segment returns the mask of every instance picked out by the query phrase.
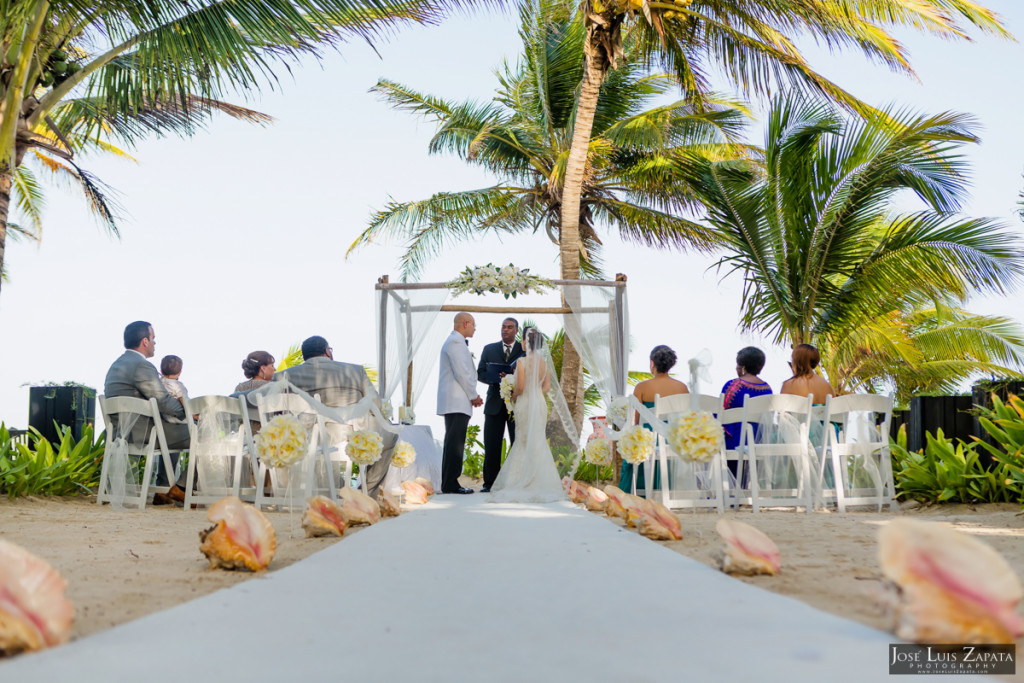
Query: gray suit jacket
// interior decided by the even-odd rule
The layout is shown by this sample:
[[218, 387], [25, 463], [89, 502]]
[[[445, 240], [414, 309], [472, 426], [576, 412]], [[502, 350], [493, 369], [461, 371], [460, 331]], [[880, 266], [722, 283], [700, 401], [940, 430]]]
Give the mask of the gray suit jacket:
[[319, 394], [321, 402], [330, 407], [342, 407], [355, 404], [365, 396], [378, 397], [377, 390], [369, 379], [363, 367], [359, 365], [334, 361], [324, 356], [307, 359], [301, 364], [276, 373], [273, 379], [278, 380], [282, 375], [295, 386], [311, 395]]
[[104, 386], [104, 395], [108, 397], [126, 396], [145, 399], [156, 398], [162, 416], [182, 419], [186, 418], [183, 405], [169, 394], [161, 381], [155, 366], [139, 353], [132, 350], [126, 350], [111, 366], [106, 376]]

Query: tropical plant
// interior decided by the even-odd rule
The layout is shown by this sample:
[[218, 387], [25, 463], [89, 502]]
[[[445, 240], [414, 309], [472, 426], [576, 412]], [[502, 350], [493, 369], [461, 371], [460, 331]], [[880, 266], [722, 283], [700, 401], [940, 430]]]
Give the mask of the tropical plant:
[[[928, 116], [892, 111], [845, 118], [829, 103], [793, 93], [774, 99], [765, 138], [765, 172], [732, 163], [709, 163], [705, 171], [711, 191], [707, 197], [709, 217], [727, 251], [717, 264], [728, 275], [738, 272], [745, 280], [740, 324], [782, 342], [819, 344], [836, 357], [827, 359], [831, 379], [848, 386], [888, 377], [904, 384], [942, 385], [944, 372], [951, 378], [1003, 362], [1018, 362], [1021, 355], [1019, 328], [1005, 319], [977, 317], [955, 308], [976, 291], [1005, 292], [1024, 275], [1024, 256], [1016, 236], [995, 220], [964, 218], [955, 213], [966, 193], [965, 162], [958, 152], [964, 143], [976, 141], [969, 117], [950, 113]], [[895, 197], [906, 189], [916, 195], [924, 207], [916, 212], [897, 212]]]
[[990, 453], [999, 466], [1004, 477], [1004, 484], [1015, 493], [1015, 499], [1024, 505], [1024, 400], [1011, 393], [1005, 403], [993, 392], [992, 397], [993, 408], [989, 409], [982, 407], [978, 408], [979, 423], [998, 445], [994, 445], [978, 440], [978, 445]]
[[1019, 368], [1024, 358], [1024, 331], [1016, 320], [1009, 317], [977, 315], [957, 307], [941, 304], [907, 311], [895, 310], [868, 320], [847, 335], [820, 339], [823, 369], [838, 393], [858, 391], [879, 392], [892, 387], [898, 404], [906, 404], [912, 396], [926, 394], [939, 395], [954, 392], [971, 376], [980, 373], [1008, 377], [1020, 376]]
[[1011, 488], [1005, 465], [988, 470], [979, 459], [977, 443], [954, 442], [945, 438], [941, 429], [934, 434], [926, 433], [926, 447], [917, 453], [906, 449], [906, 427], [902, 426], [897, 439], [890, 443], [897, 497], [912, 499], [927, 503], [952, 502], [966, 503], [1017, 502], [1021, 500], [1020, 489]]
[[[463, 470], [464, 475], [471, 478], [478, 478], [482, 475], [484, 459], [484, 446], [480, 438], [481, 427], [478, 425], [469, 425], [467, 429], [464, 453]], [[503, 446], [502, 460], [504, 457], [504, 444]]]
[[150, 133], [191, 135], [214, 110], [247, 119], [261, 120], [252, 111], [219, 102], [224, 91], [244, 92], [275, 81], [274, 69], [303, 54], [317, 55], [324, 45], [336, 44], [348, 37], [372, 39], [401, 19], [429, 19], [440, 3], [420, 4], [415, 0], [249, 0], [188, 2], [102, 0], [57, 2], [49, 0], [7, 0], [0, 15], [0, 249], [2, 271], [12, 185], [28, 151], [35, 149], [63, 161], [90, 195], [96, 188], [89, 176], [70, 164], [83, 138], [100, 142], [113, 137], [130, 143]]
[[56, 448], [36, 430], [30, 428], [29, 445], [12, 440], [9, 430], [0, 423], [0, 492], [12, 497], [31, 495], [60, 495], [64, 496], [88, 494], [98, 485], [104, 448], [105, 432], [101, 433], [99, 438], [94, 444], [92, 427], [87, 425], [77, 442], [68, 426], [58, 427], [60, 440]]
[[[460, 192], [442, 192], [424, 200], [393, 202], [372, 216], [369, 226], [353, 243], [348, 253], [376, 238], [390, 236], [405, 240], [406, 249], [401, 262], [403, 278], [417, 276], [426, 261], [452, 242], [478, 238], [487, 233], [503, 235], [542, 231], [557, 246], [565, 166], [576, 109], [576, 92], [582, 76], [583, 20], [567, 0], [533, 0], [520, 8], [522, 54], [515, 64], [506, 64], [498, 73], [498, 90], [491, 102], [450, 102], [383, 79], [372, 89], [393, 106], [433, 119], [438, 125], [429, 147], [431, 153], [453, 153], [501, 178], [496, 186]], [[665, 95], [676, 88], [674, 77], [651, 73], [639, 63], [639, 42], [627, 40], [624, 49], [635, 58], [607, 78], [596, 105], [591, 168], [584, 191], [581, 238], [588, 257], [581, 262], [588, 277], [600, 277], [601, 243], [597, 228], [604, 227], [631, 242], [657, 247], [709, 249], [713, 244], [708, 230], [686, 216], [699, 206], [697, 161], [744, 157], [749, 151], [737, 142], [747, 117], [743, 108], [735, 102], [707, 97], [698, 104], [682, 101], [663, 103]], [[576, 351], [566, 344], [570, 368], [575, 361], [578, 373], [561, 385], [577, 420], [582, 420], [582, 388]]]

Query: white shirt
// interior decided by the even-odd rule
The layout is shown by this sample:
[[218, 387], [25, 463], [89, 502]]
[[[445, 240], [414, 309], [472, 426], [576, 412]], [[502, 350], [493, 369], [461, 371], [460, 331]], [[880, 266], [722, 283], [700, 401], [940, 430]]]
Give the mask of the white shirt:
[[467, 344], [467, 338], [454, 329], [442, 346], [440, 357], [440, 369], [437, 400], [437, 414], [442, 415], [451, 413], [472, 414], [472, 401], [478, 397], [476, 387], [477, 379], [472, 357]]

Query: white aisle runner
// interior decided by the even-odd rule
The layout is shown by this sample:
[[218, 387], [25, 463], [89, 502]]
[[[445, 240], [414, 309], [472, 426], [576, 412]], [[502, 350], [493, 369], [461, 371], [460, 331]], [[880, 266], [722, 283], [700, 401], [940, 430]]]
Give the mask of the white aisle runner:
[[739, 582], [566, 503], [547, 505], [490, 505], [480, 493], [470, 496], [438, 496], [427, 506], [367, 529], [283, 570], [57, 648], [0, 664], [0, 681], [129, 681], [192, 683], [204, 681], [584, 681], [759, 681], [865, 682], [888, 679], [887, 646], [892, 636]]

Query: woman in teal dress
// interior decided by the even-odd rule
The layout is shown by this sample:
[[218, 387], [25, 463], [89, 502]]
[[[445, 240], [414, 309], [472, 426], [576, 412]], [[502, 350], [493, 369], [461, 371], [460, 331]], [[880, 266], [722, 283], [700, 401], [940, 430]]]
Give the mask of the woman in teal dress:
[[[677, 355], [669, 346], [659, 345], [652, 350], [650, 356], [650, 370], [653, 375], [652, 379], [637, 383], [633, 395], [648, 408], [654, 409], [656, 396], [664, 397], [673, 395], [690, 393], [684, 383], [670, 377], [668, 373], [677, 362]], [[626, 492], [632, 492], [633, 472], [633, 465], [623, 461], [619, 481], [619, 488]], [[643, 467], [637, 473], [636, 491], [642, 497], [646, 488]], [[654, 473], [654, 482], [653, 489], [661, 489], [660, 473], [656, 462]], [[645, 422], [644, 427], [650, 429], [650, 425]]]

